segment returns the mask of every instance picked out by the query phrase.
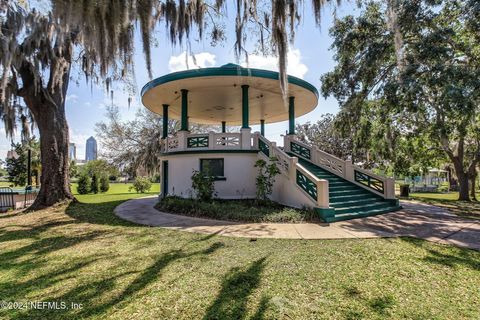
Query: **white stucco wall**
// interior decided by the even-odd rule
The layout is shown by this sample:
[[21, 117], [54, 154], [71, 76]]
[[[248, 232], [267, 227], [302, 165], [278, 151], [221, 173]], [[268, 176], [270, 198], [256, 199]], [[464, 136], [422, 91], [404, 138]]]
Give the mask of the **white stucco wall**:
[[[316, 206], [316, 202], [310, 198], [307, 194], [296, 185], [296, 181], [292, 177], [288, 178], [285, 174], [282, 173], [276, 176], [272, 194], [270, 198], [272, 200], [285, 205], [297, 208], [307, 207], [310, 208]], [[265, 160], [267, 158], [261, 157]]]
[[224, 158], [224, 171], [225, 181], [215, 181], [215, 189], [219, 198], [230, 199], [255, 198], [255, 179], [257, 171], [254, 165], [257, 158], [257, 153], [225, 153], [219, 152], [217, 153], [195, 153], [171, 155], [161, 157], [161, 160], [168, 160], [168, 165], [169, 169], [168, 176], [168, 194], [183, 197], [192, 197], [191, 177], [194, 170], [200, 170], [200, 159], [215, 158]]

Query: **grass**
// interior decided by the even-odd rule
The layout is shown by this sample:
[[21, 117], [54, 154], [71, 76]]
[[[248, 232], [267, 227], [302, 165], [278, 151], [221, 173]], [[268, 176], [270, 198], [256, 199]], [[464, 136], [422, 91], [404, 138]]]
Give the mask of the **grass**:
[[317, 215], [313, 210], [302, 210], [284, 206], [274, 202], [264, 202], [260, 204], [253, 200], [224, 200], [216, 199], [210, 202], [203, 202], [192, 199], [185, 199], [177, 197], [168, 197], [161, 200], [155, 207], [161, 211], [197, 217], [225, 220], [250, 222], [291, 223], [295, 223], [318, 220]]
[[[64, 302], [69, 307], [63, 310], [43, 309], [0, 310], [1, 319], [243, 319], [480, 319], [480, 252], [406, 238], [392, 239], [354, 239], [311, 241], [306, 240], [244, 239], [199, 234], [133, 225], [118, 218], [113, 213], [114, 207], [126, 199], [140, 195], [112, 188], [108, 194], [77, 197], [82, 202], [31, 213], [9, 213], [0, 216], [0, 301], [35, 301]], [[81, 304], [81, 308], [71, 308], [71, 303]]]
[[[426, 203], [442, 207], [459, 216], [466, 217], [464, 218], [480, 219], [480, 201], [458, 201], [458, 192], [451, 192], [449, 193], [414, 193], [410, 194], [410, 199], [415, 200], [421, 201]], [[480, 199], [480, 194], [477, 194], [477, 199]]]

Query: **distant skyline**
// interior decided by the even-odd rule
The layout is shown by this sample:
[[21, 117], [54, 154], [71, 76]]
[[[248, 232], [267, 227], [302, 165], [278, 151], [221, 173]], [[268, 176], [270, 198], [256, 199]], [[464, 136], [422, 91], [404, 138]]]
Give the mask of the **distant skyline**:
[[87, 139], [86, 144], [85, 161], [97, 160], [98, 156], [97, 142], [95, 138], [92, 136]]
[[[95, 136], [95, 124], [105, 119], [106, 107], [113, 104], [119, 107], [120, 114], [123, 120], [132, 120], [139, 108], [144, 108], [141, 103], [140, 91], [143, 85], [150, 80], [147, 74], [138, 30], [136, 36], [134, 62], [135, 60], [135, 77], [134, 81], [135, 93], [129, 108], [128, 103], [128, 93], [121, 89], [126, 86], [121, 83], [115, 83], [113, 101], [106, 91], [97, 85], [87, 84], [78, 71], [72, 71], [72, 79], [66, 98], [66, 112], [70, 130], [70, 142], [75, 143], [77, 158], [86, 154], [86, 140], [91, 136]], [[334, 69], [333, 52], [329, 51], [332, 41], [328, 33], [334, 19], [334, 12], [339, 17], [349, 14], [357, 15], [359, 10], [353, 2], [345, 2], [335, 10], [334, 6], [326, 5], [323, 10], [323, 15], [320, 28], [316, 27], [313, 17], [309, 13], [310, 7], [307, 3], [303, 12], [303, 18], [296, 32], [295, 41], [290, 48], [288, 56], [288, 73], [301, 78], [311, 83], [320, 91], [321, 84], [320, 79], [321, 75]], [[192, 40], [191, 51], [195, 54], [196, 66], [191, 56], [187, 57], [184, 46], [170, 47], [164, 28], [159, 27], [154, 40], [158, 45], [152, 48], [152, 69], [154, 78], [176, 71], [201, 67], [220, 66], [227, 63], [236, 63], [246, 66], [244, 58], [236, 62], [233, 48], [235, 23], [231, 11], [225, 25], [228, 38], [223, 44], [212, 47], [208, 38], [201, 41]], [[314, 111], [297, 119], [296, 123], [303, 123], [307, 121], [316, 121], [322, 113], [338, 113], [338, 104], [335, 99], [320, 97], [318, 106]], [[277, 70], [277, 57], [250, 54], [247, 66], [272, 70]], [[280, 135], [284, 133], [288, 126], [287, 122], [266, 125], [266, 137], [280, 144], [284, 143]], [[2, 122], [0, 129], [0, 158], [5, 158], [11, 147], [11, 141], [5, 137], [5, 130]], [[20, 141], [20, 132], [14, 136], [14, 141]], [[252, 126], [253, 131], [259, 131], [259, 126]], [[254, 47], [251, 43], [249, 52], [254, 52]], [[100, 142], [97, 149], [102, 150]], [[229, 2], [229, 7], [234, 4]]]

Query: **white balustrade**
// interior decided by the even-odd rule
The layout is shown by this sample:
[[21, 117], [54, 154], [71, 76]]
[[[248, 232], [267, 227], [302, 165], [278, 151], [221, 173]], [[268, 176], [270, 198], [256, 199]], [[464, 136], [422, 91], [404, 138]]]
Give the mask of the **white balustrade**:
[[380, 176], [368, 170], [359, 167], [352, 164], [350, 160], [343, 160], [321, 150], [316, 147], [312, 147], [305, 143], [297, 140], [294, 135], [286, 135], [284, 141], [285, 144], [284, 149], [288, 152], [292, 152], [296, 154], [295, 150], [292, 151], [292, 142], [297, 145], [295, 147], [301, 151], [299, 155], [301, 157], [309, 160], [313, 163], [326, 170], [345, 179], [371, 191], [388, 199], [394, 199], [395, 195], [394, 180], [391, 178]]
[[216, 149], [240, 149], [241, 147], [241, 134], [239, 133], [215, 133], [213, 136], [213, 148]]

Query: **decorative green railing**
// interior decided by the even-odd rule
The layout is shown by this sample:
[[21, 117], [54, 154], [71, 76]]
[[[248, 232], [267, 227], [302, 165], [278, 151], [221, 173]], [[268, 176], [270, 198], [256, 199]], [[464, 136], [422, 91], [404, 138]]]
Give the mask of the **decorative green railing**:
[[268, 145], [262, 139], [258, 139], [259, 149], [262, 153], [264, 153], [268, 158], [270, 155], [270, 149]]
[[307, 159], [311, 159], [311, 154], [310, 149], [309, 149], [294, 142], [291, 142], [290, 146], [291, 152], [302, 157]]
[[208, 147], [209, 145], [209, 137], [207, 136], [199, 136], [197, 137], [188, 137], [187, 140], [187, 148], [197, 148]]
[[354, 171], [354, 177], [355, 181], [364, 185], [370, 188], [383, 194], [384, 192], [384, 182], [374, 177], [368, 175], [362, 172], [355, 170]]
[[296, 172], [296, 181], [297, 185], [301, 188], [316, 201], [317, 201], [317, 188], [316, 184], [312, 181], [310, 179], [297, 169]]

